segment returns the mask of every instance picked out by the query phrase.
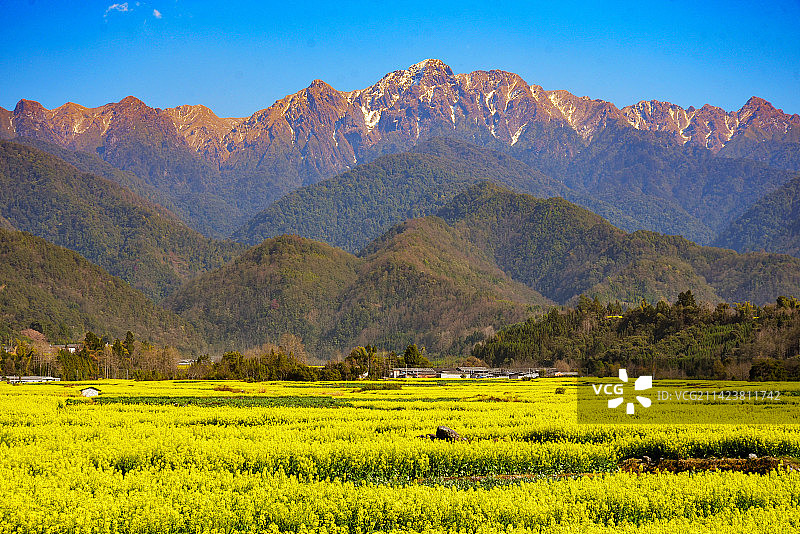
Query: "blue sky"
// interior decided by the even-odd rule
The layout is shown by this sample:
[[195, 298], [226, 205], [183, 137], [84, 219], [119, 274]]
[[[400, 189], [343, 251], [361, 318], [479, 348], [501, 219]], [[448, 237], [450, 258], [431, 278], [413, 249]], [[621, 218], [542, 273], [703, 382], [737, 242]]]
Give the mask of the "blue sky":
[[365, 88], [383, 75], [430, 57], [442, 59], [458, 72], [497, 68], [519, 73], [528, 83], [611, 101], [620, 107], [646, 99], [667, 100], [686, 107], [709, 103], [736, 110], [752, 95], [762, 96], [788, 113], [800, 113], [800, 0], [765, 3], [729, 1], [588, 2], [344, 2], [217, 2], [178, 0], [56, 2], [39, 0], [0, 0], [4, 28], [0, 35], [0, 106], [11, 110], [20, 98], [37, 100], [50, 109], [70, 100], [86, 106], [100, 106], [131, 94], [158, 108], [185, 104], [206, 104], [220, 116], [247, 116], [319, 78], [342, 90]]

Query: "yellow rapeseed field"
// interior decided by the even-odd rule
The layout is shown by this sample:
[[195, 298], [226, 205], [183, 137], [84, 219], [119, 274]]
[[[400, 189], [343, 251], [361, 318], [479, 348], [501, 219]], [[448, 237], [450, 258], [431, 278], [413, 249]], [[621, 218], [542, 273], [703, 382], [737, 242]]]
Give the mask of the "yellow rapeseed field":
[[[400, 389], [380, 389], [384, 383], [259, 383], [187, 381], [155, 382], [110, 381], [32, 385], [0, 385], [0, 533], [99, 533], [418, 532], [668, 532], [673, 533], [800, 532], [800, 473], [789, 466], [759, 475], [733, 471], [629, 474], [618, 467], [627, 458], [800, 457], [798, 425], [596, 425], [576, 423], [575, 379], [542, 379], [531, 381], [407, 380]], [[460, 442], [425, 439], [442, 424], [468, 438]], [[97, 386], [102, 394], [93, 401], [80, 397], [81, 387]], [[791, 395], [800, 392], [798, 384], [772, 384]]]

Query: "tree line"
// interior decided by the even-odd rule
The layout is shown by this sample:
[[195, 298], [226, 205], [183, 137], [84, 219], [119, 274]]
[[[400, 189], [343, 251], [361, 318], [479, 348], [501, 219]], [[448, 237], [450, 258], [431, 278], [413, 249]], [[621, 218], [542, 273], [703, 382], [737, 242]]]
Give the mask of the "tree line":
[[[653, 304], [643, 299], [639, 305], [628, 309], [618, 302], [606, 303], [582, 295], [574, 308], [557, 308], [506, 328], [488, 338], [478, 333], [466, 339], [474, 345], [469, 358], [471, 364], [501, 367], [551, 367], [592, 376], [615, 376], [623, 366], [633, 373], [654, 375], [660, 378], [689, 378], [755, 380], [800, 380], [800, 299], [782, 296], [771, 305], [755, 306], [750, 303], [698, 303], [690, 290], [686, 290], [671, 304], [663, 300]], [[61, 348], [56, 354], [44, 354], [33, 342], [19, 341], [15, 354], [0, 348], [0, 367], [4, 375], [53, 375], [66, 380], [109, 379], [234, 379], [250, 381], [283, 380], [345, 380], [386, 377], [392, 367], [426, 367], [431, 364], [416, 344], [409, 344], [401, 355], [369, 345], [353, 348], [345, 358], [313, 365], [299, 337], [284, 334], [277, 345], [269, 344], [244, 352], [227, 352], [216, 362], [207, 355], [198, 357], [187, 367], [179, 367], [180, 352], [170, 347], [157, 347], [137, 340], [130, 330], [123, 339], [112, 339], [87, 332], [80, 350], [73, 352]]]
[[627, 309], [617, 303], [604, 303], [581, 295], [575, 308], [562, 309], [554, 308], [543, 315], [509, 327], [475, 345], [471, 354], [493, 366], [526, 366], [570, 368], [591, 376], [613, 376], [623, 367], [641, 374], [650, 374], [662, 378], [692, 378], [754, 380], [800, 380], [800, 301], [793, 297], [780, 296], [772, 305], [755, 306], [748, 302], [741, 303], [699, 304], [688, 289], [672, 304], [662, 301], [655, 304], [642, 300], [639, 306]]
[[306, 364], [301, 356], [283, 346], [268, 345], [242, 354], [237, 351], [225, 353], [218, 362], [210, 362], [205, 358], [201, 357], [188, 369], [189, 378], [218, 380], [233, 379], [256, 382], [285, 380], [298, 381], [376, 379], [387, 376], [392, 367], [425, 367], [431, 364], [416, 344], [409, 344], [401, 356], [393, 351], [380, 351], [374, 346], [370, 345], [355, 347], [342, 361], [331, 361], [322, 366], [311, 366]]
[[89, 330], [86, 334], [79, 350], [70, 351], [65, 346], [54, 352], [46, 349], [39, 344], [22, 339], [17, 340], [15, 350], [9, 351], [3, 346], [0, 350], [0, 369], [4, 376], [53, 376], [72, 381], [102, 379], [167, 379], [176, 378], [180, 375], [177, 365], [181, 354], [173, 347], [158, 347], [146, 342], [137, 341], [133, 333], [128, 331], [124, 339], [111, 339], [105, 336], [101, 337]]

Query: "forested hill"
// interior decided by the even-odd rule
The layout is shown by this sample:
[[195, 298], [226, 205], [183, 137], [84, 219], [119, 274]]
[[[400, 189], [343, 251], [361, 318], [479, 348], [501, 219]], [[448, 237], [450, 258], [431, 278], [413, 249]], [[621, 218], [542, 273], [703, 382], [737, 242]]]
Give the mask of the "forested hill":
[[413, 151], [383, 156], [370, 163], [362, 165], [328, 180], [296, 190], [272, 204], [235, 233], [233, 238], [255, 245], [266, 238], [286, 233], [299, 235], [326, 242], [354, 253], [396, 224], [408, 219], [433, 214], [467, 186], [483, 180], [490, 180], [515, 190], [545, 197], [565, 195], [568, 190], [559, 182], [505, 154], [451, 139], [435, 138], [417, 145]]
[[163, 304], [195, 325], [216, 351], [239, 350], [278, 340], [279, 336], [288, 333], [301, 337], [311, 353], [318, 353], [328, 330], [332, 327], [341, 291], [355, 282], [360, 261], [352, 255], [324, 244], [298, 237], [286, 236], [267, 240], [247, 251], [228, 264], [189, 282]]
[[395, 226], [362, 249], [358, 257], [319, 242], [291, 236], [272, 237], [220, 269], [192, 281], [165, 302], [168, 307], [194, 324], [216, 348], [227, 351], [274, 341], [285, 332], [301, 336], [310, 352], [326, 357], [366, 343], [397, 351], [416, 341], [434, 353], [465, 353], [475, 331], [489, 331], [523, 318], [532, 308], [574, 302], [583, 294], [636, 307], [642, 299], [674, 301], [682, 289], [691, 289], [700, 301], [751, 301], [760, 305], [782, 294], [800, 294], [800, 260], [787, 256], [757, 253], [742, 255], [726, 250], [701, 247], [682, 238], [642, 231], [626, 234], [597, 215], [560, 198], [540, 199], [484, 182], [470, 186], [439, 210], [439, 215], [408, 220]]
[[708, 306], [696, 301], [691, 290], [680, 294], [675, 302], [642, 303], [626, 311], [617, 304], [608, 304], [582, 297], [576, 308], [560, 311], [553, 309], [547, 314], [509, 327], [473, 347], [472, 354], [491, 365], [502, 366], [522, 365], [552, 367], [569, 367], [594, 376], [615, 376], [621, 366], [634, 375], [650, 374], [659, 379], [688, 377], [713, 379], [760, 380], [800, 380], [800, 360], [797, 333], [800, 328], [800, 302], [791, 297], [779, 297], [774, 304], [758, 307], [745, 303]]
[[715, 245], [742, 251], [764, 250], [772, 252], [789, 254], [800, 258], [800, 177], [796, 177], [760, 200], [726, 228], [716, 239]]
[[683, 238], [642, 231], [627, 233], [616, 228], [600, 217], [562, 199], [543, 200], [509, 191], [487, 182], [467, 189], [441, 210], [438, 214], [474, 244], [490, 253], [499, 267], [514, 279], [524, 283], [556, 302], [565, 303], [583, 294], [636, 305], [643, 297], [653, 302], [663, 299], [674, 301], [681, 289], [690, 288], [700, 300], [712, 302], [728, 301], [733, 302], [750, 301], [761, 304], [773, 301], [776, 295], [800, 294], [800, 260], [788, 256], [759, 253], [740, 254], [727, 250], [699, 246]]
[[428, 217], [410, 221], [397, 227], [362, 259], [325, 244], [294, 236], [270, 238], [219, 270], [203, 275], [185, 286], [164, 303], [196, 326], [217, 350], [236, 350], [278, 340], [279, 336], [289, 332], [301, 337], [309, 353], [325, 358], [347, 351], [353, 346], [371, 344], [387, 349], [400, 350], [417, 341], [433, 352], [462, 352], [470, 348], [462, 340], [476, 330], [493, 329], [524, 318], [532, 305], [544, 305], [550, 302], [523, 284], [513, 281], [495, 266], [489, 257], [463, 239], [439, 218]]
[[14, 143], [24, 144], [52, 155], [70, 164], [83, 173], [87, 173], [113, 181], [136, 194], [169, 210], [176, 214], [176, 206], [167, 194], [147, 182], [132, 172], [120, 169], [105, 161], [96, 154], [79, 150], [71, 150], [43, 140], [31, 138], [20, 137], [12, 139]]
[[33, 233], [53, 243], [75, 250], [88, 259], [127, 281], [153, 299], [160, 300], [196, 274], [218, 267], [244, 248], [238, 244], [211, 240], [186, 226], [172, 213], [110, 180], [79, 171], [73, 166], [54, 156], [32, 147], [0, 140], [0, 212], [15, 228]]
[[34, 325], [53, 342], [64, 343], [82, 339], [88, 330], [122, 339], [128, 330], [134, 332], [138, 339], [162, 345], [170, 345], [185, 351], [198, 351], [204, 346], [199, 337], [176, 315], [159, 307], [123, 281], [110, 275], [101, 268], [90, 263], [76, 253], [24, 232], [0, 230], [0, 337], [7, 338]]

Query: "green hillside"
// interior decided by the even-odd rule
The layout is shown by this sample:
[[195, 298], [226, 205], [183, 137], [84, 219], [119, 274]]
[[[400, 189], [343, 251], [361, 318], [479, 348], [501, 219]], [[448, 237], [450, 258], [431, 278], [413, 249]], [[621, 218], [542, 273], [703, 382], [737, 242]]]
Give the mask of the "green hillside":
[[218, 350], [240, 349], [277, 340], [284, 332], [300, 336], [310, 353], [327, 358], [348, 350], [354, 345], [373, 344], [385, 349], [403, 350], [408, 343], [420, 342], [434, 352], [464, 350], [459, 341], [477, 329], [495, 328], [523, 318], [532, 304], [546, 304], [547, 300], [523, 285], [512, 281], [494, 266], [486, 256], [463, 240], [438, 218], [416, 219], [395, 228], [362, 259], [328, 245], [294, 236], [272, 238], [245, 253], [230, 264], [189, 283], [164, 304], [195, 325]]
[[15, 228], [33, 233], [54, 243], [71, 249], [123, 279], [155, 300], [159, 300], [176, 290], [182, 283], [200, 273], [220, 266], [244, 247], [235, 244], [211, 240], [190, 229], [167, 210], [142, 198], [114, 182], [91, 174], [80, 172], [73, 166], [49, 154], [32, 147], [0, 140], [0, 212]]
[[328, 180], [296, 190], [272, 204], [234, 234], [233, 238], [253, 245], [266, 238], [286, 233], [299, 235], [326, 242], [354, 253], [396, 224], [408, 219], [433, 214], [467, 186], [483, 180], [491, 180], [516, 190], [543, 196], [562, 195], [566, 190], [561, 184], [507, 155], [459, 141], [439, 138], [420, 144], [411, 152], [383, 156], [368, 164], [362, 165]]
[[765, 250], [771, 252], [788, 254], [800, 257], [800, 177], [796, 177], [780, 188], [765, 196], [725, 229], [714, 241], [717, 246], [729, 248], [742, 252], [758, 250]]
[[341, 291], [355, 282], [360, 261], [352, 255], [319, 242], [292, 236], [284, 236], [268, 240], [246, 252], [225, 266], [189, 282], [174, 295], [165, 301], [165, 305], [195, 325], [217, 351], [237, 350], [276, 341], [284, 332], [300, 336], [308, 346], [318, 350], [328, 342], [326, 335], [332, 326]]
[[126, 283], [87, 261], [76, 253], [49, 243], [42, 239], [23, 232], [0, 230], [0, 336], [9, 337], [35, 324], [52, 342], [67, 342], [82, 339], [85, 333], [90, 330], [100, 335], [104, 334], [123, 339], [127, 331], [133, 331], [138, 339], [162, 345], [169, 345], [184, 350], [197, 350], [203, 346], [199, 337], [176, 315], [157, 306]]
[[583, 294], [635, 305], [643, 298], [653, 302], [662, 299], [673, 301], [681, 290], [691, 289], [702, 301], [750, 301], [761, 304], [772, 301], [779, 294], [800, 294], [800, 260], [775, 254], [737, 254], [731, 251], [699, 246], [683, 238], [642, 231], [627, 233], [614, 227], [598, 216], [562, 199], [543, 200], [510, 192], [488, 182], [471, 187], [439, 212], [448, 223], [468, 237], [469, 241], [492, 254], [498, 266], [513, 278], [526, 284], [556, 302], [565, 303]]
[[438, 215], [404, 221], [364, 247], [358, 257], [324, 244], [291, 235], [271, 238], [220, 269], [192, 281], [165, 302], [168, 307], [194, 324], [220, 350], [240, 349], [273, 341], [286, 332], [301, 336], [310, 353], [329, 358], [356, 345], [374, 344], [381, 348], [400, 350], [410, 343], [418, 343], [439, 354], [464, 354], [481, 335], [523, 318], [537, 307], [574, 302], [583, 294], [635, 307], [644, 299], [673, 301], [682, 290], [690, 289], [700, 301], [765, 303], [782, 294], [800, 294], [800, 260], [788, 256], [765, 254], [739, 254], [726, 250], [702, 247], [682, 238], [643, 231], [625, 233], [600, 217], [561, 198], [543, 200], [484, 182], [467, 187], [440, 210]]
[[460, 353], [464, 348], [462, 339], [478, 330], [492, 330], [525, 317], [532, 307], [546, 306], [552, 303], [536, 291], [512, 279], [497, 266], [490, 255], [467, 240], [463, 233], [453, 228], [437, 217], [430, 216], [400, 223], [361, 252], [364, 262], [356, 282], [344, 292], [334, 331], [336, 337], [347, 339], [353, 336], [358, 345], [368, 343], [397, 350], [415, 342], [433, 352]]
[[[677, 146], [664, 135], [610, 126], [597, 134], [589, 145], [583, 149], [557, 174], [573, 190], [589, 194], [613, 206], [637, 222], [634, 226], [610, 217], [612, 223], [627, 230], [647, 229], [673, 235], [681, 235], [700, 244], [708, 244], [718, 232], [768, 192], [780, 187], [795, 175], [789, 171], [770, 168], [753, 160], [716, 157], [708, 150]], [[596, 212], [593, 205], [578, 201]]]

